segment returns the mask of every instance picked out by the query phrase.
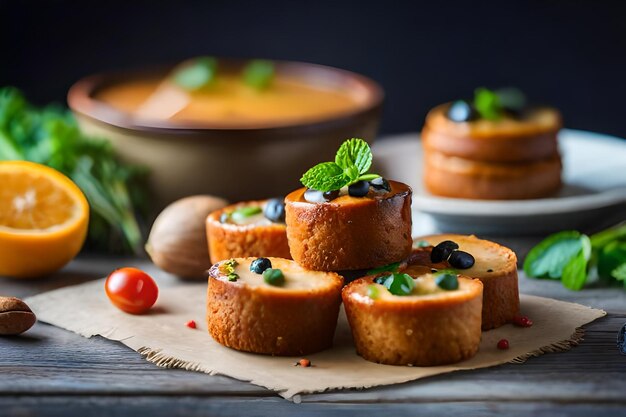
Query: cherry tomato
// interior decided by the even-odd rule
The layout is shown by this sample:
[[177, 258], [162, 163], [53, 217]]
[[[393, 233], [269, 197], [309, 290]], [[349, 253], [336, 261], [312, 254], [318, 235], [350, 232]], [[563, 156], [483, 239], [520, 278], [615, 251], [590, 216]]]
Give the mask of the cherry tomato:
[[141, 314], [152, 308], [158, 297], [158, 288], [154, 280], [146, 273], [136, 268], [127, 267], [113, 271], [107, 278], [105, 284], [105, 291], [112, 304], [121, 310], [128, 313], [135, 314]]

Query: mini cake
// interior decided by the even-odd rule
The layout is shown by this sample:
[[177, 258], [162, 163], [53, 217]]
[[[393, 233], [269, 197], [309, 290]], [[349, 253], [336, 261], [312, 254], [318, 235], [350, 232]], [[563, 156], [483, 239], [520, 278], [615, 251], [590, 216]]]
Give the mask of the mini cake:
[[479, 279], [484, 284], [483, 297], [482, 326], [483, 331], [499, 327], [512, 321], [520, 312], [517, 268], [517, 258], [513, 251], [496, 243], [471, 236], [451, 234], [442, 234], [420, 237], [415, 240], [427, 242], [434, 246], [415, 249], [408, 261], [409, 267], [405, 272], [411, 273], [411, 268], [432, 268], [436, 269], [455, 268], [464, 275]]
[[424, 185], [432, 194], [450, 197], [477, 199], [524, 199], [545, 197], [555, 193], [561, 186], [561, 161], [558, 150], [557, 135], [562, 125], [561, 116], [556, 109], [545, 107], [527, 107], [522, 99], [511, 105], [506, 92], [494, 92], [479, 88], [472, 103], [462, 100], [438, 106], [429, 112], [422, 133], [424, 152]]
[[342, 278], [334, 272], [320, 272], [305, 270], [289, 259], [271, 258], [237, 258], [217, 263], [210, 269], [207, 300], [207, 319], [209, 332], [216, 341], [228, 347], [242, 351], [283, 356], [307, 355], [331, 347], [336, 326], [341, 299]]
[[207, 217], [206, 224], [210, 258], [213, 263], [223, 260], [238, 257], [248, 257], [271, 256], [291, 259], [286, 232], [284, 202], [280, 199], [270, 199], [272, 200], [246, 202], [235, 204], [213, 212]]
[[361, 278], [346, 286], [341, 293], [358, 354], [369, 361], [392, 365], [431, 366], [455, 363], [473, 357], [478, 350], [481, 338], [482, 285], [480, 281], [441, 271], [435, 275], [429, 272], [413, 276], [402, 273], [392, 273], [387, 276]]
[[[287, 235], [292, 258], [305, 268], [323, 271], [335, 271], [367, 269], [402, 260], [409, 255], [411, 248], [411, 188], [405, 184], [387, 180], [375, 174], [366, 174], [372, 161], [368, 145], [359, 139], [352, 139], [345, 142], [338, 152], [336, 160], [341, 161], [344, 154], [352, 156], [354, 161], [344, 162], [345, 168], [331, 162], [320, 164], [307, 172], [301, 179], [305, 187], [292, 192], [285, 198], [286, 210]], [[369, 156], [369, 163], [361, 163], [366, 157], [354, 156], [356, 146]], [[336, 176], [322, 177], [326, 172], [335, 172]], [[351, 177], [344, 173], [352, 169], [356, 170]], [[320, 165], [322, 174], [315, 176], [315, 171]]]

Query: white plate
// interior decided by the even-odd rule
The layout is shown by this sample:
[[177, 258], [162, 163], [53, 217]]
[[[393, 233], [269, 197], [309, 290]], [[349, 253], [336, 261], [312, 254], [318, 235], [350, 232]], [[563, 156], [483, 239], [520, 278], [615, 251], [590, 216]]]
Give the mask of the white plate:
[[431, 221], [434, 230], [464, 233], [509, 234], [532, 234], [552, 232], [558, 230], [587, 228], [598, 222], [626, 220], [626, 140], [591, 132], [563, 129], [559, 135], [559, 143], [564, 165], [563, 175], [564, 187], [556, 197], [543, 199], [498, 201], [494, 200], [477, 200], [446, 198], [434, 196], [425, 191], [422, 182], [422, 147], [418, 133], [395, 135], [377, 141], [373, 147], [375, 166], [384, 176], [408, 183], [414, 189], [413, 206], [418, 213], [426, 214], [429, 218], [417, 219], [418, 223]]

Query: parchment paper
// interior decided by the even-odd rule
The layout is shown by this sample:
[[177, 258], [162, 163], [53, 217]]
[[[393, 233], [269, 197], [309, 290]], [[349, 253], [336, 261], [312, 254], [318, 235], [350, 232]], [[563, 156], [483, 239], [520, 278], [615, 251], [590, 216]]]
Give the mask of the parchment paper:
[[[527, 315], [535, 322], [531, 328], [522, 328], [509, 325], [484, 333], [479, 352], [474, 358], [454, 365], [430, 367], [411, 367], [380, 365], [369, 362], [356, 355], [345, 314], [341, 311], [333, 348], [307, 357], [314, 365], [308, 369], [294, 365], [300, 357], [275, 357], [238, 352], [222, 346], [213, 340], [206, 330], [205, 315], [206, 283], [162, 288], [155, 306], [147, 315], [135, 316], [124, 313], [111, 305], [104, 292], [104, 279], [36, 295], [26, 300], [41, 321], [72, 331], [86, 337], [97, 335], [120, 342], [145, 356], [150, 361], [162, 366], [179, 368], [229, 376], [274, 390], [287, 399], [297, 394], [344, 388], [361, 388], [405, 382], [443, 373], [487, 367], [508, 362], [523, 362], [526, 358], [544, 353], [567, 350], [583, 338], [579, 327], [605, 315], [604, 311], [566, 302], [526, 295], [521, 295], [522, 313]], [[497, 350], [496, 343], [503, 338], [509, 339], [510, 350]], [[191, 329], [184, 325], [188, 320], [195, 320], [199, 328]]]

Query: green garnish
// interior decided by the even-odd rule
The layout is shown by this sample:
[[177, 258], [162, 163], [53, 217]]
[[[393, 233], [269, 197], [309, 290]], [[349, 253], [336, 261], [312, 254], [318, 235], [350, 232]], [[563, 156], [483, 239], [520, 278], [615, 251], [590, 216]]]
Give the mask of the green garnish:
[[253, 60], [247, 64], [243, 71], [243, 81], [249, 86], [258, 90], [266, 89], [273, 81], [275, 74], [275, 66], [271, 61], [263, 60]]
[[420, 241], [415, 241], [414, 240], [412, 248], [417, 248], [428, 247], [432, 245], [428, 242], [424, 240], [418, 240]]
[[528, 277], [560, 279], [565, 287], [572, 290], [578, 290], [582, 289], [591, 276], [595, 276], [594, 271], [601, 278], [609, 282], [623, 282], [626, 289], [626, 224], [622, 224], [590, 236], [574, 231], [564, 231], [549, 236], [531, 250], [525, 260], [524, 265], [524, 271]]
[[476, 110], [483, 119], [496, 121], [503, 118], [507, 110], [521, 111], [526, 106], [526, 99], [524, 95], [520, 90], [513, 88], [505, 88], [497, 90], [490, 90], [481, 86], [475, 90], [473, 105]]
[[367, 296], [372, 299], [378, 299], [380, 295], [380, 293], [378, 287], [375, 285], [368, 285], [367, 290]]
[[269, 268], [264, 271], [262, 275], [265, 282], [270, 285], [275, 286], [282, 286], [285, 282], [285, 278], [283, 272], [279, 269]]
[[563, 272], [566, 266], [576, 255], [582, 251], [584, 241], [588, 244], [589, 238], [576, 231], [563, 231], [550, 236], [533, 248], [528, 254], [524, 263], [524, 270], [527, 275], [538, 278], [545, 278], [558, 279], [563, 276]]
[[89, 230], [86, 248], [106, 250], [110, 252], [125, 252], [142, 253], [144, 240], [136, 215], [145, 214], [149, 202], [144, 193], [146, 170], [140, 167], [122, 163], [117, 157], [111, 144], [106, 139], [87, 136], [79, 128], [72, 113], [56, 105], [38, 108], [28, 103], [20, 91], [12, 87], [0, 88], [0, 160], [26, 160], [50, 166], [72, 179], [84, 193], [89, 203], [90, 209]]
[[413, 279], [410, 275], [403, 273], [392, 273], [391, 275], [379, 277], [373, 281], [384, 286], [388, 289], [391, 294], [401, 296], [406, 295], [410, 295], [415, 287], [415, 283]]
[[493, 91], [483, 87], [476, 89], [474, 99], [474, 107], [483, 119], [492, 120], [500, 120], [503, 116], [503, 109], [498, 96], [495, 91]]
[[450, 270], [441, 270], [434, 274], [435, 278], [435, 283], [442, 289], [448, 291], [455, 290], [459, 288], [458, 275], [456, 271]]
[[216, 77], [217, 69], [217, 60], [212, 57], [198, 57], [189, 63], [183, 64], [183, 66], [175, 70], [172, 76], [173, 81], [178, 85], [183, 88], [190, 91], [195, 91], [208, 86], [213, 83]]
[[246, 207], [241, 207], [233, 211], [230, 215], [230, 219], [235, 223], [243, 221], [248, 218], [262, 212], [262, 208], [257, 206], [244, 206]]
[[238, 274], [235, 273], [235, 268], [238, 264], [238, 262], [234, 259], [230, 259], [224, 262], [223, 263], [223, 270], [225, 274], [226, 274], [229, 281], [235, 281], [239, 278]]
[[368, 181], [379, 177], [379, 174], [367, 174], [372, 162], [372, 154], [369, 146], [363, 139], [353, 138], [345, 141], [336, 153], [335, 162], [323, 162], [309, 169], [302, 177], [300, 181], [305, 187], [323, 192], [337, 190], [362, 180]]
[[398, 272], [398, 269], [400, 265], [400, 262], [396, 262], [390, 264], [371, 269], [366, 272], [367, 275], [373, 275], [378, 274], [384, 272]]

